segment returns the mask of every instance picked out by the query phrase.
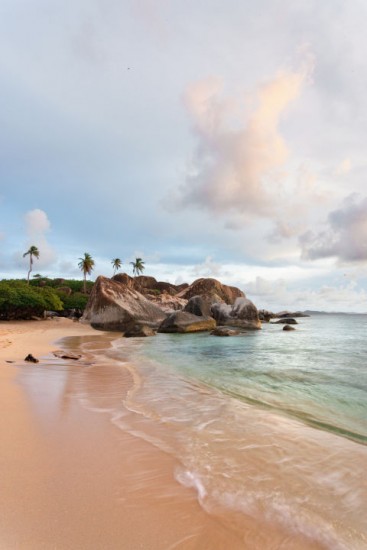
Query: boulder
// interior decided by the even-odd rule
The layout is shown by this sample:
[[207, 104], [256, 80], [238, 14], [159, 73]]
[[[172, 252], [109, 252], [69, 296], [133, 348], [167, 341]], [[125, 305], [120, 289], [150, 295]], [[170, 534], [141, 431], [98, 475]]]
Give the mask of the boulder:
[[165, 312], [148, 300], [141, 294], [131, 288], [129, 283], [125, 284], [115, 279], [119, 276], [117, 274], [113, 280], [102, 276], [98, 277], [94, 285], [87, 304], [82, 318], [82, 322], [89, 322], [93, 328], [100, 330], [125, 332], [131, 329], [136, 324], [148, 326], [156, 330], [166, 317]]
[[127, 274], [125, 273], [119, 273], [115, 275], [114, 275], [111, 280], [114, 281], [121, 283], [131, 288], [133, 288], [134, 284], [134, 279]]
[[271, 312], [263, 309], [258, 311], [259, 319], [264, 322], [269, 322], [274, 316], [275, 315]]
[[239, 327], [247, 329], [261, 329], [261, 322], [259, 318], [257, 308], [251, 301], [243, 297], [241, 297], [236, 299], [234, 304], [232, 306], [227, 304], [219, 303], [212, 304], [211, 311], [212, 315], [217, 322], [218, 325], [234, 327]]
[[296, 320], [292, 318], [283, 318], [276, 321], [275, 320], [274, 324], [298, 324]]
[[158, 330], [158, 332], [165, 333], [187, 333], [213, 330], [215, 328], [216, 324], [215, 320], [211, 317], [200, 317], [184, 311], [179, 311], [171, 314], [163, 321]]
[[233, 329], [223, 326], [219, 326], [214, 329], [210, 334], [216, 336], [227, 336], [225, 337], [239, 335], [241, 331]]
[[293, 331], [296, 329], [292, 326], [287, 324], [283, 327], [283, 331]]
[[178, 310], [182, 310], [187, 304], [187, 300], [165, 293], [157, 295], [155, 294], [145, 294], [145, 297], [150, 301], [156, 304], [162, 310], [167, 313], [171, 313]]
[[213, 303], [220, 303], [233, 304], [238, 297], [245, 298], [245, 294], [238, 288], [222, 284], [218, 280], [210, 278], [201, 278], [196, 280], [188, 287], [179, 292], [178, 297], [183, 298], [188, 300], [195, 296], [200, 296]]
[[69, 359], [72, 360], [79, 360], [82, 356], [83, 355], [71, 353], [69, 352], [65, 352], [61, 350], [57, 350], [52, 352], [55, 357], [67, 360]]
[[25, 357], [24, 361], [28, 362], [37, 363], [40, 361], [31, 354], [29, 354]]
[[138, 276], [133, 279], [133, 285], [134, 289], [141, 293], [145, 295], [146, 293], [150, 294], [154, 294], [158, 295], [164, 292], [172, 296], [176, 295], [178, 292], [178, 287], [170, 283], [157, 281], [154, 277], [148, 276]]
[[211, 301], [200, 296], [193, 296], [189, 300], [183, 310], [194, 315], [199, 316], [204, 316], [208, 317], [211, 316]]
[[132, 326], [129, 330], [125, 332], [123, 336], [128, 338], [133, 337], [148, 337], [155, 336], [157, 332], [150, 327], [149, 326], [136, 324], [136, 325]]
[[273, 314], [273, 317], [280, 318], [285, 318], [304, 317], [310, 317], [310, 315], [306, 313], [298, 311], [294, 312], [284, 311], [283, 311]]

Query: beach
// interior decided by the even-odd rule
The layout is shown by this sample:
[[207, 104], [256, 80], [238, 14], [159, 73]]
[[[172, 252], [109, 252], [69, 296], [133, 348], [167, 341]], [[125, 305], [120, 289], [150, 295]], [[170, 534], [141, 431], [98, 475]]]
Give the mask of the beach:
[[[194, 491], [181, 486], [172, 478], [173, 466], [171, 458], [143, 441], [121, 432], [109, 422], [108, 418], [85, 410], [76, 401], [68, 402], [67, 392], [56, 402], [50, 403], [45, 395], [50, 388], [55, 388], [55, 378], [45, 369], [37, 379], [39, 409], [17, 381], [19, 370], [33, 371], [38, 365], [24, 363], [23, 359], [29, 352], [46, 364], [51, 351], [56, 348], [54, 342], [62, 337], [95, 335], [94, 329], [63, 319], [50, 321], [6, 322], [0, 325], [1, 456], [0, 547], [6, 549], [28, 549], [53, 548], [57, 549], [216, 548], [244, 548], [237, 535], [203, 512], [197, 502]], [[129, 385], [127, 375], [122, 383]], [[60, 378], [56, 384], [63, 384]]]
[[[6, 322], [0, 323], [0, 424], [2, 447], [0, 461], [2, 496], [0, 503], [0, 548], [9, 549], [145, 549], [247, 549], [252, 550], [344, 548], [318, 526], [316, 535], [311, 525], [292, 527], [264, 512], [263, 516], [232, 504], [233, 500], [225, 505], [209, 502], [210, 484], [204, 488], [191, 472], [214, 467], [217, 462], [220, 468], [214, 490], [221, 478], [231, 483], [230, 462], [238, 459], [244, 474], [253, 485], [252, 490], [264, 491], [266, 480], [277, 474], [278, 463], [286, 461], [288, 440], [278, 438], [276, 460], [268, 453], [269, 440], [261, 441], [261, 434], [256, 433], [257, 443], [246, 442], [246, 448], [257, 447], [250, 472], [246, 474], [244, 459], [235, 448], [229, 457], [218, 439], [204, 441], [203, 453], [197, 454], [201, 436], [205, 422], [201, 424], [188, 456], [178, 437], [182, 431], [185, 445], [191, 442], [188, 430], [195, 420], [190, 419], [185, 433], [171, 420], [154, 412], [155, 394], [149, 394], [149, 377], [143, 382], [137, 376], [137, 367], [129, 362], [134, 350], [145, 344], [135, 339], [121, 341], [120, 334], [95, 331], [86, 325], [60, 318], [46, 321]], [[173, 396], [175, 403], [186, 400], [186, 407], [200, 409], [205, 403], [206, 413], [218, 397], [203, 386], [193, 385], [195, 402], [190, 403], [191, 393]], [[51, 351], [61, 348], [83, 356], [77, 361], [55, 358]], [[165, 394], [164, 379], [158, 389], [164, 407], [169, 405], [170, 396]], [[24, 358], [30, 352], [41, 361], [37, 364], [25, 363]], [[292, 482], [298, 494], [305, 490], [295, 477]], [[305, 431], [306, 444], [310, 453], [314, 444]], [[141, 390], [148, 391], [148, 400], [138, 401]], [[234, 442], [238, 440], [236, 433], [227, 432]], [[233, 483], [243, 483], [234, 472]], [[290, 427], [283, 420], [278, 430]], [[262, 463], [261, 478], [255, 470]], [[271, 483], [267, 488], [270, 496], [274, 488]], [[358, 544], [349, 548], [364, 548]], [[112, 357], [105, 353], [110, 348]], [[259, 419], [256, 430], [262, 426]], [[250, 431], [245, 437], [253, 437]], [[179, 422], [184, 425], [183, 415]]]

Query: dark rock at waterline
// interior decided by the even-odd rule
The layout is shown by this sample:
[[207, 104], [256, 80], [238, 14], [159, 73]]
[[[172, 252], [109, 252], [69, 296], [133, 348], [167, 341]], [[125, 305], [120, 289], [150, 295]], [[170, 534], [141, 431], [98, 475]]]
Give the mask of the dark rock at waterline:
[[283, 331], [293, 331], [296, 329], [292, 326], [287, 324], [283, 327]]
[[273, 317], [278, 318], [286, 318], [305, 317], [310, 317], [310, 315], [306, 313], [298, 311], [294, 312], [284, 311], [280, 311], [282, 312], [275, 313], [274, 312]]
[[61, 350], [55, 350], [57, 351], [53, 351], [53, 355], [58, 358], [68, 360], [68, 359], [73, 360], [79, 360], [82, 356], [83, 355], [70, 353], [69, 352], [65, 352]]
[[229, 327], [219, 326], [214, 329], [210, 334], [216, 336], [226, 337], [239, 335], [241, 331], [233, 329]]
[[150, 328], [157, 329], [167, 315], [158, 307], [147, 299], [141, 294], [130, 287], [130, 284], [125, 284], [119, 281], [116, 275], [114, 280], [101, 276], [95, 282], [82, 318], [82, 322], [89, 322], [93, 328], [100, 330], [113, 331], [120, 331], [124, 333], [130, 330], [137, 324], [152, 327]]
[[127, 338], [136, 337], [148, 337], [155, 336], [157, 332], [150, 327], [149, 326], [136, 324], [123, 334], [123, 336]]
[[29, 354], [25, 357], [24, 361], [28, 362], [37, 363], [40, 361], [31, 354]]
[[258, 311], [259, 319], [264, 322], [269, 322], [274, 316], [275, 315], [271, 312], [263, 309]]
[[211, 317], [211, 303], [209, 299], [206, 299], [201, 296], [193, 296], [189, 300], [184, 308], [184, 311], [200, 317]]
[[166, 333], [188, 333], [206, 331], [212, 331], [216, 326], [215, 320], [211, 317], [197, 316], [185, 311], [178, 311], [169, 315], [161, 324], [157, 332]]
[[236, 298], [234, 305], [230, 305], [221, 303], [216, 303], [212, 305], [211, 310], [212, 315], [217, 322], [217, 324], [222, 326], [239, 327], [247, 329], [261, 329], [261, 322], [258, 315], [258, 311], [255, 305], [251, 301], [244, 297]]
[[292, 318], [283, 318], [276, 321], [275, 320], [274, 324], [298, 324], [296, 320]]

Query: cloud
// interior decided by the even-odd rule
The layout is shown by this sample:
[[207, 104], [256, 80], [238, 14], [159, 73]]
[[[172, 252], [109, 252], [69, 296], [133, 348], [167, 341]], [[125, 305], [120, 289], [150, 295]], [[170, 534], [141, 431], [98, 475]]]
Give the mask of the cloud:
[[363, 288], [359, 287], [354, 280], [343, 284], [334, 285], [323, 285], [319, 288], [313, 289], [308, 286], [302, 288], [290, 289], [284, 279], [271, 280], [259, 277], [244, 284], [244, 289], [248, 297], [253, 300], [258, 308], [262, 308], [269, 309], [276, 312], [285, 309], [301, 310], [332, 311], [352, 311], [362, 313], [367, 313], [367, 291]]
[[194, 278], [205, 277], [212, 277], [216, 278], [222, 276], [223, 276], [223, 267], [219, 264], [214, 262], [212, 256], [207, 256], [204, 262], [195, 266], [192, 270], [192, 275]]
[[336, 168], [334, 172], [335, 176], [343, 176], [349, 174], [351, 170], [352, 166], [352, 164], [350, 158], [345, 158]]
[[[237, 211], [249, 218], [259, 216], [270, 216], [275, 210], [274, 204], [278, 204], [278, 183], [286, 177], [282, 169], [289, 157], [289, 149], [279, 129], [280, 122], [291, 103], [300, 95], [303, 86], [311, 70], [311, 62], [307, 61], [297, 70], [280, 71], [273, 79], [261, 85], [253, 97], [241, 102], [241, 109], [238, 109], [238, 99], [222, 99], [223, 82], [216, 78], [209, 78], [196, 83], [187, 90], [185, 102], [193, 122], [193, 129], [198, 142], [190, 173], [187, 177], [186, 185], [181, 189], [181, 203], [205, 208], [213, 212]], [[243, 106], [247, 112], [243, 114]]]
[[46, 235], [50, 230], [51, 225], [46, 213], [42, 210], [38, 209], [34, 209], [34, 210], [27, 212], [25, 216], [25, 221], [27, 237], [27, 246], [36, 245], [40, 252], [39, 260], [37, 260], [37, 267], [42, 268], [47, 267], [53, 264], [56, 258], [56, 253], [47, 240]]
[[318, 232], [309, 231], [303, 234], [300, 238], [303, 259], [316, 260], [322, 258], [334, 257], [343, 262], [350, 262], [367, 261], [367, 196], [357, 202], [358, 196], [353, 194], [345, 199], [339, 209], [333, 211], [329, 214], [325, 230]]

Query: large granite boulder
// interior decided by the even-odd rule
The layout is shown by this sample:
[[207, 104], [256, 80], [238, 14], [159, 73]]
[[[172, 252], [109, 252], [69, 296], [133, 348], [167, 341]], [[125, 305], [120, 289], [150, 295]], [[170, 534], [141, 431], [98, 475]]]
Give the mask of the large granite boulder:
[[261, 329], [261, 322], [258, 315], [258, 311], [255, 305], [251, 301], [244, 297], [236, 298], [234, 305], [230, 305], [221, 303], [216, 303], [212, 305], [211, 310], [212, 315], [217, 322], [217, 325], [235, 327], [241, 327], [247, 329]]
[[144, 294], [147, 299], [155, 304], [166, 313], [171, 313], [178, 310], [182, 310], [187, 304], [187, 300], [173, 296], [165, 292], [161, 294]]
[[134, 280], [132, 277], [125, 273], [119, 273], [115, 275], [114, 275], [111, 280], [114, 281], [121, 283], [131, 288], [135, 287], [134, 286]]
[[163, 321], [158, 330], [158, 332], [165, 333], [186, 333], [206, 331], [212, 331], [216, 326], [216, 321], [211, 317], [197, 316], [185, 311], [178, 311], [171, 314]]
[[238, 288], [222, 284], [218, 280], [210, 278], [200, 278], [195, 281], [188, 287], [179, 292], [178, 296], [188, 300], [195, 296], [200, 296], [213, 303], [218, 303], [233, 304], [238, 297], [245, 298], [245, 294]]
[[97, 278], [90, 296], [82, 318], [82, 322], [89, 322], [93, 328], [101, 330], [126, 332], [136, 325], [144, 325], [155, 329], [159, 326], [166, 316], [162, 310], [139, 293], [130, 287], [129, 284], [125, 284], [116, 279], [118, 274], [115, 279], [111, 279], [101, 276]]
[[211, 301], [201, 296], [192, 296], [187, 303], [184, 308], [184, 312], [185, 311], [194, 315], [199, 316], [204, 316], [208, 317], [211, 316]]
[[157, 295], [165, 293], [173, 296], [177, 294], [180, 289], [176, 286], [167, 282], [157, 281], [154, 277], [150, 276], [145, 276], [141, 275], [134, 278], [133, 281], [133, 285], [136, 290], [144, 295], [149, 294], [157, 294]]

